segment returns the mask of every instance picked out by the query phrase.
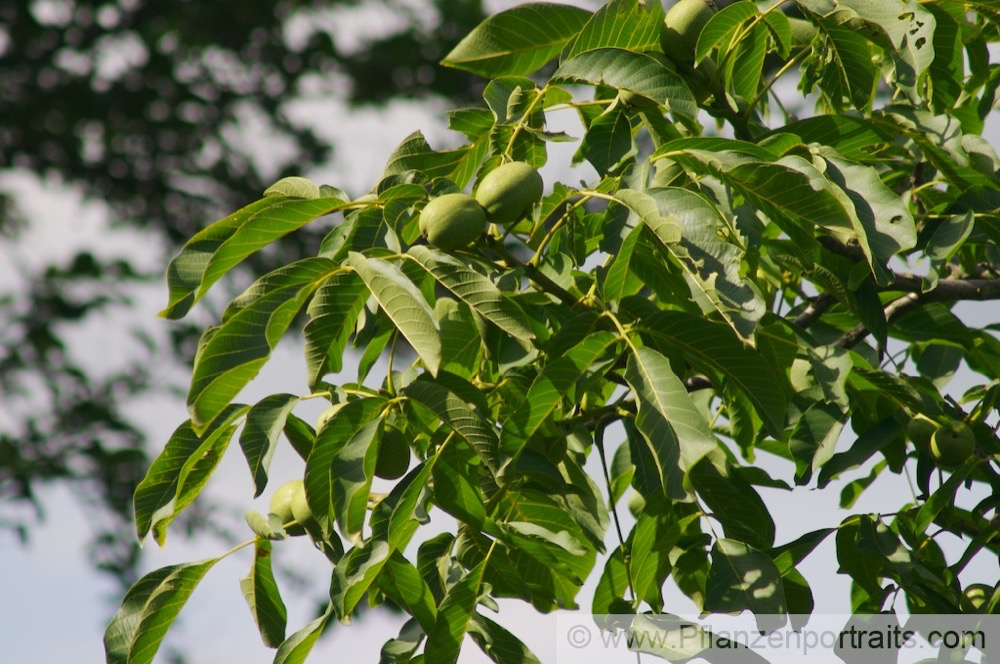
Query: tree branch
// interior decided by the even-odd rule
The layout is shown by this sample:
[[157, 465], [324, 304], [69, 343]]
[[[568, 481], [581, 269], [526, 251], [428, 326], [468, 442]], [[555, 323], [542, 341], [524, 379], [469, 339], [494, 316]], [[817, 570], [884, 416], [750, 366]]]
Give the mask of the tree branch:
[[795, 325], [804, 329], [807, 328], [820, 319], [822, 315], [832, 307], [838, 301], [836, 297], [829, 293], [822, 293], [813, 299], [807, 307], [792, 321]]
[[525, 263], [509, 252], [500, 239], [488, 234], [486, 240], [488, 245], [501, 256], [508, 266], [522, 269], [530, 280], [536, 283], [545, 291], [557, 297], [565, 304], [573, 306], [578, 303], [577, 298], [557, 284], [533, 265]]

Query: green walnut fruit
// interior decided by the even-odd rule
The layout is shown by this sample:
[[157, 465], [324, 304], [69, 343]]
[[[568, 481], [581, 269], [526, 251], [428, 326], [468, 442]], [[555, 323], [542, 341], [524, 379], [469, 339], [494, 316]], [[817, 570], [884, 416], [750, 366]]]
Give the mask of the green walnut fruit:
[[315, 429], [318, 434], [329, 422], [338, 411], [344, 407], [345, 403], [338, 403], [333, 405], [324, 411], [317, 420]]
[[907, 435], [919, 450], [929, 450], [932, 437], [939, 427], [938, 423], [923, 414], [918, 413], [910, 419], [907, 425], [906, 430]]
[[660, 42], [665, 54], [677, 63], [693, 63], [695, 49], [700, 33], [707, 23], [719, 9], [713, 0], [679, 0], [667, 13], [664, 20], [664, 25], [660, 35]]
[[976, 612], [993, 596], [994, 588], [985, 584], [979, 583], [974, 584], [970, 584], [964, 591], [960, 604], [961, 608], [967, 612]]
[[519, 161], [513, 161], [499, 166], [484, 176], [477, 187], [476, 199], [485, 211], [490, 222], [502, 225], [511, 225], [518, 221], [536, 204], [540, 201], [543, 193], [543, 182], [539, 172], [529, 164]]
[[292, 514], [299, 527], [301, 527], [308, 532], [316, 532], [319, 528], [319, 523], [315, 518], [307, 500], [306, 493], [303, 484], [301, 490], [297, 490], [293, 495], [291, 505]]
[[296, 536], [305, 534], [304, 524], [296, 518], [293, 511], [293, 505], [299, 496], [304, 500], [305, 496], [304, 484], [302, 480], [292, 480], [280, 486], [271, 497], [270, 506], [270, 512], [278, 516], [286, 531], [289, 536]]
[[487, 227], [486, 214], [478, 202], [470, 196], [460, 193], [454, 193], [440, 196], [430, 201], [420, 213], [418, 224], [421, 232], [432, 246], [447, 251], [457, 250], [469, 245], [483, 234]]
[[381, 478], [391, 480], [397, 479], [405, 474], [409, 466], [410, 460], [410, 447], [406, 435], [394, 427], [388, 426], [383, 433], [382, 439], [379, 447], [375, 470], [375, 475]]
[[957, 468], [975, 453], [975, 437], [973, 431], [965, 423], [958, 421], [951, 421], [938, 429], [931, 437], [930, 446], [931, 455], [940, 467], [949, 470]]

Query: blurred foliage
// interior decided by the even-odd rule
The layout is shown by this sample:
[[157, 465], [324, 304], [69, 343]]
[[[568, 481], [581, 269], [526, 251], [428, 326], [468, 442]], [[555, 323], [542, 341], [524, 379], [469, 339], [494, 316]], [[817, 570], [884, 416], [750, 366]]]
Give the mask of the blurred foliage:
[[[285, 111], [303, 90], [347, 99], [353, 104], [381, 104], [395, 97], [441, 96], [460, 102], [477, 98], [483, 84], [470, 75], [434, 65], [484, 15], [481, 1], [431, 0], [423, 7], [396, 0], [363, 3], [331, 0], [265, 3], [177, 0], [0, 0], [0, 171], [26, 170], [81, 189], [87, 196], [107, 202], [121, 226], [147, 230], [171, 251], [220, 213], [255, 198], [275, 177], [304, 171], [330, 158], [334, 146], [323, 144], [312, 131], [291, 121]], [[5, 404], [0, 422], [0, 502], [29, 501], [42, 516], [36, 496], [38, 485], [54, 482], [68, 483], [91, 515], [97, 534], [91, 551], [96, 565], [131, 584], [138, 552], [131, 526], [131, 496], [148, 463], [141, 426], [122, 411], [126, 399], [167, 387], [150, 384], [148, 363], [165, 354], [150, 346], [147, 357], [117, 357], [112, 375], [96, 377], [66, 352], [67, 342], [83, 322], [130, 304], [124, 295], [135, 282], [149, 279], [126, 260], [106, 261], [85, 250], [66, 263], [21, 276], [28, 288], [0, 286], [0, 396]], [[399, 30], [342, 46], [333, 31], [343, 15], [370, 10], [392, 17]], [[254, 273], [295, 259], [314, 238], [300, 233], [249, 264]], [[0, 234], [15, 247], [19, 230], [40, 220], [22, 218], [10, 192], [0, 192]], [[267, 130], [268, 141], [291, 147], [264, 164], [254, 162], [244, 130], [248, 121]], [[173, 329], [173, 354], [190, 362], [197, 333], [192, 326]], [[0, 525], [27, 538], [32, 520], [24, 510], [3, 508]]]

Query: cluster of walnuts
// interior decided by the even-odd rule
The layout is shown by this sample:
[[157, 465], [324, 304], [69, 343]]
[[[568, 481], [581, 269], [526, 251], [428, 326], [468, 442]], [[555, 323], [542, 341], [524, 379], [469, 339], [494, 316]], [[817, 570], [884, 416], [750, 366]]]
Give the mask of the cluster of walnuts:
[[520, 161], [510, 161], [496, 168], [482, 178], [474, 197], [461, 193], [446, 194], [433, 199], [423, 209], [419, 218], [419, 229], [430, 245], [445, 251], [452, 251], [466, 246], [481, 236], [486, 229], [488, 222], [503, 225], [513, 224], [526, 214], [542, 198], [543, 184], [541, 176], [531, 165]]

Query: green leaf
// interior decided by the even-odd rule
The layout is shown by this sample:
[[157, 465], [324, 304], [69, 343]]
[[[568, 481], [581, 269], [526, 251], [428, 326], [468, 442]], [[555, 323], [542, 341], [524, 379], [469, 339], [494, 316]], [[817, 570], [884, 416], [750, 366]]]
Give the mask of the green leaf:
[[152, 529], [154, 538], [161, 547], [165, 543], [167, 525], [197, 497], [221, 459], [236, 428], [234, 421], [250, 410], [248, 406], [234, 404], [229, 406], [213, 424], [200, 435], [195, 432], [189, 420], [176, 429], [160, 454], [153, 462], [142, 481], [138, 484], [133, 498], [137, 533], [140, 543]]
[[478, 409], [469, 404], [442, 384], [426, 379], [421, 379], [411, 383], [403, 389], [403, 394], [407, 397], [430, 411], [464, 440], [478, 453], [484, 464], [491, 472], [496, 473], [499, 467], [499, 441], [495, 428]]
[[681, 246], [664, 245], [685, 271], [685, 278], [695, 301], [705, 313], [717, 312], [743, 339], [749, 339], [766, 311], [763, 297], [752, 280], [742, 275], [746, 241], [735, 227], [724, 218], [716, 207], [693, 192], [676, 188], [655, 188], [644, 192], [654, 200], [662, 214], [668, 214], [682, 226]]
[[241, 589], [260, 632], [264, 645], [268, 647], [276, 648], [284, 641], [287, 621], [287, 612], [273, 575], [271, 559], [272, 545], [267, 539], [258, 539], [255, 546], [254, 561], [248, 576], [240, 580]]
[[689, 88], [679, 74], [651, 55], [632, 52], [618, 48], [601, 48], [582, 53], [562, 63], [549, 80], [554, 83], [566, 82], [608, 86], [627, 89], [655, 101], [674, 113], [693, 121], [698, 114], [698, 106]]
[[796, 481], [799, 485], [808, 483], [814, 471], [822, 467], [833, 455], [837, 442], [846, 422], [846, 417], [836, 405], [817, 401], [802, 414], [789, 439], [789, 448], [796, 462]]
[[663, 210], [658, 204], [657, 200], [645, 192], [629, 189], [622, 189], [616, 192], [616, 197], [639, 217], [664, 247], [680, 242], [682, 235], [682, 227], [680, 221], [668, 210]]
[[706, 320], [699, 316], [678, 311], [664, 311], [653, 315], [639, 318], [636, 325], [642, 334], [670, 348], [679, 350], [696, 370], [712, 374], [721, 374], [727, 387], [739, 389], [750, 401], [774, 437], [782, 437], [785, 424], [786, 398], [779, 379], [771, 365], [756, 351], [744, 345], [732, 329], [722, 324]]
[[470, 378], [480, 363], [483, 350], [482, 340], [472, 311], [468, 306], [449, 297], [438, 297], [435, 306], [435, 314], [440, 329], [442, 348], [442, 359], [439, 377], [445, 373], [450, 373], [466, 379]]
[[477, 148], [473, 146], [465, 146], [453, 150], [439, 151], [433, 150], [420, 131], [415, 131], [404, 139], [391, 155], [383, 172], [383, 177], [402, 174], [412, 171], [418, 171], [430, 179], [443, 178], [461, 177], [467, 176], [469, 169], [470, 153], [475, 154]]
[[622, 242], [619, 249], [612, 258], [612, 262], [605, 275], [602, 285], [602, 292], [606, 302], [617, 302], [627, 295], [633, 294], [635, 291], [630, 288], [630, 279], [635, 277], [631, 274], [630, 267], [634, 251], [643, 231], [643, 225], [631, 229]]
[[955, 495], [958, 489], [979, 462], [979, 457], [972, 456], [953, 472], [947, 480], [924, 502], [917, 514], [914, 528], [917, 533], [924, 533], [938, 515], [946, 508], [955, 503]]
[[239, 442], [250, 469], [255, 488], [254, 497], [259, 497], [266, 486], [268, 478], [267, 473], [280, 435], [284, 429], [288, 415], [299, 402], [299, 397], [291, 394], [275, 394], [267, 397], [256, 404], [249, 410], [244, 427], [240, 435]]
[[849, 517], [842, 522], [836, 534], [837, 559], [840, 565], [839, 573], [847, 574], [872, 598], [879, 598], [883, 596], [883, 589], [879, 579], [887, 574], [888, 559], [880, 552], [859, 545], [863, 529], [871, 536], [877, 525], [866, 515]]
[[840, 111], [844, 109], [844, 99], [860, 110], [866, 109], [871, 98], [876, 80], [877, 72], [871, 61], [871, 48], [864, 38], [852, 31], [840, 27], [827, 21], [821, 21], [819, 25], [826, 38], [827, 47], [824, 60], [820, 65], [822, 69], [821, 87], [835, 110]]
[[623, 562], [623, 550], [619, 547], [615, 547], [607, 558], [603, 572], [595, 590], [591, 608], [591, 612], [596, 615], [602, 615], [624, 613], [626, 605], [631, 611], [631, 604], [624, 600], [630, 588], [628, 569]]
[[617, 338], [612, 333], [600, 331], [590, 335], [563, 355], [547, 363], [532, 383], [523, 402], [503, 424], [500, 444], [505, 457], [509, 459], [515, 458], [527, 442], [539, 429], [575, 385], [605, 353]]
[[473, 640], [491, 660], [497, 664], [542, 664], [539, 660], [523, 642], [505, 628], [486, 617], [476, 612], [472, 617], [467, 629], [469, 635]]
[[290, 199], [262, 210], [248, 219], [224, 242], [215, 250], [207, 262], [201, 282], [194, 297], [197, 302], [218, 279], [253, 253], [319, 217], [326, 215], [343, 208], [346, 202], [337, 198], [319, 198], [317, 199]]
[[817, 143], [834, 148], [844, 158], [859, 161], [871, 158], [874, 153], [887, 150], [892, 142], [894, 134], [890, 128], [877, 124], [866, 118], [842, 115], [822, 115], [790, 123], [764, 136], [766, 137], [778, 132], [795, 134], [801, 138], [804, 143]]
[[298, 176], [289, 176], [281, 179], [273, 184], [264, 191], [264, 197], [279, 196], [289, 198], [314, 199], [321, 197], [320, 187], [310, 180], [306, 178]]
[[331, 581], [330, 596], [332, 605], [340, 621], [347, 621], [358, 603], [384, 568], [392, 552], [390, 545], [384, 541], [372, 539], [358, 545], [351, 549], [335, 566]]
[[562, 49], [581, 29], [591, 16], [588, 11], [567, 5], [544, 3], [526, 3], [498, 13], [485, 20], [457, 44], [453, 50], [442, 60], [441, 64], [471, 72], [489, 78], [507, 75], [526, 75], [531, 74], [557, 55]]
[[821, 467], [817, 486], [821, 489], [826, 486], [842, 472], [859, 467], [885, 446], [900, 439], [905, 429], [905, 425], [893, 417], [889, 417], [868, 429], [857, 438], [849, 450], [835, 454]]
[[337, 411], [317, 435], [307, 460], [304, 476], [305, 491], [311, 512], [319, 523], [324, 532], [328, 532], [332, 520], [344, 506], [335, 504], [335, 493], [345, 494], [349, 487], [341, 485], [339, 489], [334, 490], [334, 482], [338, 480], [333, 475], [334, 461], [356, 433], [363, 429], [379, 416], [385, 404], [383, 398], [366, 398], [348, 402]]
[[478, 314], [512, 336], [525, 341], [531, 341], [534, 337], [530, 322], [521, 308], [501, 292], [490, 279], [473, 270], [454, 257], [424, 246], [414, 246], [409, 249], [409, 253], [443, 286], [468, 305]]
[[750, 2], [734, 2], [715, 13], [705, 25], [698, 37], [695, 53], [695, 62], [701, 62], [715, 47], [726, 48], [748, 20], [758, 16], [759, 12], [754, 4]]
[[[538, 93], [538, 86], [531, 79], [521, 76], [506, 76], [495, 78], [488, 83], [483, 92], [483, 98], [490, 110], [495, 121], [499, 123], [506, 123], [516, 118], [521, 119], [525, 114]], [[543, 122], [544, 115], [540, 115], [542, 109], [537, 109], [525, 120]]]
[[357, 271], [379, 304], [420, 357], [427, 371], [433, 375], [437, 374], [441, 358], [440, 332], [432, 311], [420, 292], [397, 267], [381, 259], [367, 257], [351, 251], [347, 263]]
[[897, 254], [916, 246], [917, 236], [915, 222], [906, 205], [899, 196], [884, 184], [878, 172], [872, 167], [848, 161], [828, 150], [822, 149], [818, 152], [823, 156], [827, 166], [824, 173], [828, 179], [845, 191], [853, 203], [855, 212], [863, 227], [873, 256], [884, 265]]
[[144, 576], [131, 587], [125, 596], [121, 607], [113, 617], [104, 634], [104, 645], [107, 664], [150, 664], [170, 626], [205, 574], [220, 558], [200, 562], [174, 565], [156, 570]]
[[[688, 661], [704, 653], [703, 661], [715, 661], [712, 655], [713, 643], [722, 643], [708, 631], [692, 621], [668, 613], [658, 614], [643, 613], [636, 616], [627, 627], [628, 647], [629, 651], [648, 654], [670, 661]], [[725, 645], [727, 649], [734, 649], [726, 653], [725, 657], [734, 657], [733, 661], [756, 663], [763, 660], [749, 650], [745, 651], [741, 644], [735, 643]], [[732, 653], [739, 651], [738, 656]], [[642, 656], [637, 654], [637, 660]]]
[[433, 465], [434, 493], [435, 504], [464, 523], [475, 528], [482, 529], [486, 516], [482, 493], [479, 487], [478, 466], [473, 464], [476, 455], [466, 446], [456, 441], [445, 445], [438, 451]]
[[918, 89], [920, 80], [933, 61], [935, 53], [933, 43], [936, 22], [934, 16], [916, 0], [896, 0], [884, 3], [872, 3], [865, 0], [843, 0], [838, 3], [837, 11], [827, 17], [826, 22], [836, 22], [847, 30], [860, 34], [879, 46], [888, 50], [895, 65], [894, 82], [897, 87], [906, 93], [915, 104], [922, 100]]
[[195, 293], [202, 284], [210, 259], [229, 238], [245, 223], [259, 213], [282, 203], [286, 199], [276, 198], [264, 198], [246, 206], [209, 226], [196, 234], [188, 241], [177, 256], [170, 261], [166, 276], [169, 294], [168, 306], [157, 315], [171, 319], [182, 319], [197, 300]]
[[638, 408], [635, 423], [648, 445], [655, 459], [657, 471], [669, 497], [682, 499], [687, 495], [681, 483], [681, 471], [686, 473], [706, 454], [718, 447], [707, 422], [692, 401], [683, 383], [673, 372], [667, 358], [646, 346], [634, 350], [628, 360], [625, 377], [636, 396]]
[[638, 52], [659, 50], [659, 38], [664, 18], [662, 4], [637, 0], [611, 0], [596, 11], [560, 58], [565, 61], [581, 53], [599, 48], [612, 47]]
[[344, 536], [355, 542], [360, 541], [362, 529], [367, 511], [370, 490], [383, 428], [383, 417], [377, 417], [356, 431], [336, 452], [332, 460], [330, 468], [332, 502], [337, 523]]
[[605, 175], [611, 171], [627, 157], [635, 152], [632, 134], [632, 129], [628, 114], [621, 105], [616, 105], [593, 121], [587, 131], [581, 144], [580, 154], [591, 163], [600, 175]]
[[260, 278], [228, 306], [220, 326], [208, 329], [202, 336], [195, 358], [193, 373], [187, 399], [188, 408], [196, 430], [203, 430], [258, 373], [306, 300], [320, 283], [337, 268], [330, 260], [318, 258], [310, 258], [295, 262]]
[[872, 120], [887, 130], [910, 139], [924, 152], [925, 158], [935, 166], [948, 181], [963, 191], [979, 186], [995, 190], [1000, 189], [1000, 182], [994, 173], [983, 173], [973, 167], [974, 161], [968, 150], [960, 121], [952, 115], [932, 113], [909, 106], [894, 104], [881, 109], [872, 115]]
[[762, 633], [782, 627], [786, 622], [786, 605], [781, 577], [771, 558], [764, 553], [741, 542], [727, 539], [718, 539], [712, 549], [712, 563], [706, 586], [705, 611], [732, 613], [750, 609], [755, 615], [758, 628]]
[[770, 12], [763, 18], [770, 32], [778, 56], [782, 58], [787, 58], [790, 54], [793, 43], [792, 29], [788, 18], [781, 12]]
[[946, 263], [952, 259], [970, 236], [975, 226], [975, 216], [971, 210], [964, 214], [958, 215], [952, 215], [942, 221], [934, 231], [925, 248], [925, 253], [931, 261], [937, 264]]
[[673, 514], [651, 514], [643, 512], [638, 517], [630, 539], [630, 568], [632, 579], [631, 585], [637, 599], [642, 600], [658, 611], [663, 609], [662, 588], [671, 569], [670, 554], [678, 542], [684, 529], [684, 525], [678, 522]]
[[770, 513], [757, 491], [747, 482], [730, 471], [725, 459], [706, 457], [693, 467], [689, 476], [694, 488], [715, 517], [721, 524], [727, 538], [740, 541], [761, 550], [769, 549], [774, 545], [775, 525]]
[[384, 572], [378, 579], [380, 587], [398, 604], [417, 620], [424, 632], [430, 632], [434, 627], [437, 616], [437, 605], [428, 585], [421, 577], [417, 568], [398, 551], [394, 551], [387, 563]]
[[328, 606], [324, 614], [309, 623], [304, 627], [289, 637], [281, 644], [276, 653], [273, 664], [302, 664], [306, 659], [325, 628], [332, 614], [331, 606]]
[[304, 329], [306, 367], [309, 385], [314, 389], [327, 373], [339, 373], [343, 368], [343, 354], [350, 337], [353, 333], [359, 316], [369, 295], [364, 283], [356, 273], [350, 272], [332, 276], [317, 290], [307, 309], [309, 320]]
[[760, 82], [765, 57], [767, 50], [769, 30], [764, 23], [758, 23], [751, 30], [737, 45], [733, 55], [732, 74], [728, 81], [736, 95], [744, 99], [748, 104], [755, 99]]
[[453, 664], [457, 662], [464, 636], [469, 627], [478, 599], [483, 576], [488, 561], [484, 561], [466, 573], [455, 585], [450, 588], [438, 608], [437, 620], [433, 629], [428, 635], [428, 639], [424, 652], [425, 660], [437, 664]]

